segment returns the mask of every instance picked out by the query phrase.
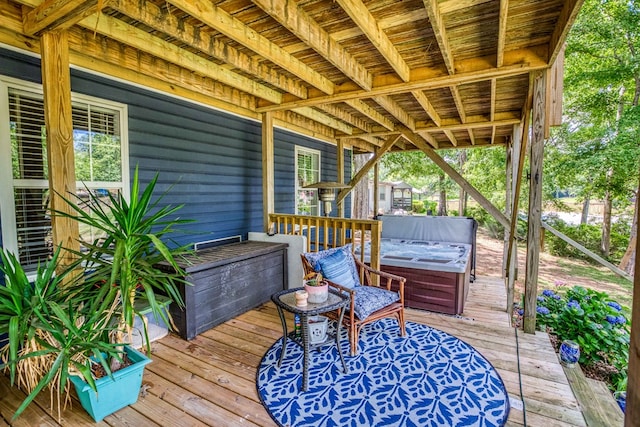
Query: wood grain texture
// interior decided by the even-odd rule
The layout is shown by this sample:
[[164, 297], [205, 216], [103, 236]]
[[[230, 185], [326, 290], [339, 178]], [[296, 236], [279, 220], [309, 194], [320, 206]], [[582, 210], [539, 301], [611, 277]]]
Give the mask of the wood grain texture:
[[[73, 134], [68, 36], [66, 31], [44, 33], [41, 38], [42, 75], [44, 98], [44, 111], [45, 115], [49, 179], [49, 185], [51, 197], [51, 210], [73, 214], [72, 208], [60, 197], [72, 198], [76, 193], [76, 175], [75, 177]], [[79, 251], [79, 227], [77, 221], [52, 214], [53, 242], [54, 247], [61, 246], [70, 250]], [[62, 269], [74, 262], [72, 255], [65, 251], [62, 255], [59, 269]]]
[[546, 72], [542, 72], [535, 76], [532, 117], [532, 136], [530, 152], [530, 181], [527, 238], [526, 267], [524, 309], [524, 330], [528, 333], [534, 333], [536, 322], [536, 307], [538, 270], [540, 251], [541, 220], [542, 206], [542, 175], [544, 143]]

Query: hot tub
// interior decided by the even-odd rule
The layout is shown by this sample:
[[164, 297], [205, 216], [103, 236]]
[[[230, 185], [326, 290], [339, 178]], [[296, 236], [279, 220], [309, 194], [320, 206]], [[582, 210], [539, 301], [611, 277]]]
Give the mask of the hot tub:
[[[381, 270], [402, 276], [406, 278], [405, 289], [405, 306], [450, 314], [461, 314], [464, 309], [464, 305], [468, 292], [470, 280], [470, 263], [471, 245], [462, 243], [435, 242], [400, 239], [383, 239], [381, 241], [380, 256]], [[365, 249], [364, 261], [369, 263], [369, 245]], [[355, 256], [359, 256], [358, 250]]]

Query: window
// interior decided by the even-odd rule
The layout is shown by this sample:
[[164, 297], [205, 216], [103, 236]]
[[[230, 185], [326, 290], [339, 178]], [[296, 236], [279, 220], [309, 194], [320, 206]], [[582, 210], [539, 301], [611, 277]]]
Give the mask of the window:
[[[49, 198], [47, 152], [43, 97], [41, 89], [35, 85], [24, 84], [12, 79], [0, 78], [0, 174], [3, 182], [10, 182], [11, 186], [1, 186], [0, 195], [3, 246], [17, 255], [26, 271], [35, 271], [38, 264], [47, 260], [52, 253], [53, 249]], [[125, 138], [126, 106], [73, 94], [72, 101], [73, 141], [75, 156], [75, 169], [77, 184], [77, 196], [83, 198], [87, 196], [87, 189], [100, 195], [122, 193], [128, 196], [128, 165]], [[93, 234], [93, 230], [80, 228], [81, 239], [88, 242], [100, 237]]]
[[295, 159], [296, 163], [295, 168], [297, 176], [295, 187], [296, 201], [296, 215], [311, 215], [316, 216], [320, 215], [317, 189], [303, 189], [306, 185], [320, 181], [320, 152], [315, 150], [299, 147], [295, 147]]
[[381, 201], [385, 201], [386, 199], [386, 191], [383, 189], [379, 191], [379, 200]]

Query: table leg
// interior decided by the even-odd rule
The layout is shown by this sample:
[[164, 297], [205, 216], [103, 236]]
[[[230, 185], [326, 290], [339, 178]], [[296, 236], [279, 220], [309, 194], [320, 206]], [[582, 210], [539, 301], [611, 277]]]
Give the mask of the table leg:
[[343, 369], [345, 374], [349, 372], [348, 371], [340, 345], [340, 333], [343, 319], [345, 310], [344, 308], [339, 310], [340, 312], [339, 318], [338, 318], [336, 326], [336, 332], [335, 336], [337, 349], [342, 363]]
[[309, 352], [310, 348], [309, 339], [309, 335], [308, 316], [305, 314], [301, 314], [301, 335], [303, 346], [303, 376], [302, 391], [308, 391], [309, 374], [308, 370], [309, 364]]
[[278, 367], [280, 367], [285, 355], [286, 351], [288, 335], [286, 320], [282, 309], [280, 306], [276, 306], [278, 311], [278, 312], [281, 322], [283, 330], [283, 339], [282, 348], [280, 356], [278, 363]]

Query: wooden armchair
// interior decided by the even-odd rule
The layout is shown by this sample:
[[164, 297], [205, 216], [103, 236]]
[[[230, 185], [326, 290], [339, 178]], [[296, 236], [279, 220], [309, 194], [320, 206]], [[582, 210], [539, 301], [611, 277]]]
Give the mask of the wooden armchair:
[[[364, 325], [386, 317], [395, 317], [398, 322], [401, 336], [405, 336], [404, 301], [404, 286], [406, 278], [376, 270], [361, 262], [353, 256], [350, 244], [342, 247], [316, 252], [302, 253], [301, 257], [305, 274], [315, 271], [321, 271], [324, 277], [332, 287], [350, 294], [350, 306], [343, 318], [343, 323], [348, 332], [350, 347], [351, 356], [357, 355], [360, 329]], [[336, 275], [323, 259], [335, 258], [349, 268], [344, 268]], [[380, 279], [380, 286], [375, 285], [371, 275], [377, 275]], [[340, 281], [349, 282], [345, 287], [345, 283], [336, 283]], [[364, 283], [360, 282], [360, 277], [364, 277]]]

